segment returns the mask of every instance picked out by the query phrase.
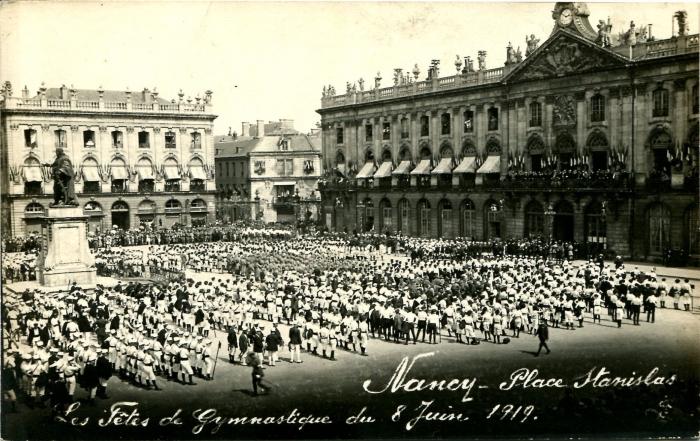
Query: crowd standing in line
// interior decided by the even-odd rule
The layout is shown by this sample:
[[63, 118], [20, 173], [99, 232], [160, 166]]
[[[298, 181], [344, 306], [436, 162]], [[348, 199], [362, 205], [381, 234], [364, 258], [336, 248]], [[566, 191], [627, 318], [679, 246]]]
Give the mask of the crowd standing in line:
[[[333, 363], [340, 352], [365, 356], [381, 353], [382, 344], [439, 344], [451, 338], [465, 345], [506, 344], [524, 332], [546, 342], [551, 327], [573, 331], [582, 329], [585, 323], [601, 323], [604, 317], [621, 327], [623, 323], [640, 326], [642, 312], [651, 326], [655, 321], [655, 309], [669, 304], [689, 310], [692, 288], [688, 280], [667, 281], [653, 273], [627, 269], [621, 262], [610, 264], [598, 259], [576, 267], [563, 254], [561, 259], [529, 252], [527, 243], [512, 254], [505, 243], [501, 252], [485, 253], [490, 244], [401, 237], [389, 246], [376, 235], [289, 235], [273, 229], [263, 233], [251, 228], [237, 240], [151, 245], [146, 252], [127, 250], [113, 256], [110, 246], [99, 250], [97, 262], [108, 267], [117, 259], [134, 268], [160, 267], [211, 274], [211, 280], [197, 281], [191, 278], [155, 284], [131, 282], [87, 291], [74, 284], [68, 292], [44, 294], [40, 290], [2, 296], [4, 400], [15, 411], [18, 397], [30, 408], [41, 407], [50, 399], [53, 414], [61, 414], [74, 399], [78, 384], [86, 390], [86, 403], [94, 404], [96, 398], [108, 399], [106, 391], [112, 377], [155, 392], [166, 381], [195, 386], [195, 377], [212, 381], [221, 346], [216, 331], [221, 331], [230, 364], [253, 365], [253, 385], [256, 395], [264, 367], [275, 367], [286, 344], [290, 363], [302, 363], [301, 352]], [[396, 248], [407, 256], [384, 255]], [[290, 328], [283, 333], [280, 324]]]

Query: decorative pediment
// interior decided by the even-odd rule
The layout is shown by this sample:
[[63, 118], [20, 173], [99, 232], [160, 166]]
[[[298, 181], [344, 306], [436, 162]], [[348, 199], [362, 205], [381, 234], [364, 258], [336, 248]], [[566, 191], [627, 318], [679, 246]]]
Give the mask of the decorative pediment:
[[518, 66], [504, 79], [504, 83], [510, 83], [524, 81], [538, 80], [569, 75], [573, 75], [603, 68], [623, 67], [627, 61], [624, 57], [598, 46], [594, 43], [563, 30], [559, 30], [545, 44], [536, 49], [534, 53]]

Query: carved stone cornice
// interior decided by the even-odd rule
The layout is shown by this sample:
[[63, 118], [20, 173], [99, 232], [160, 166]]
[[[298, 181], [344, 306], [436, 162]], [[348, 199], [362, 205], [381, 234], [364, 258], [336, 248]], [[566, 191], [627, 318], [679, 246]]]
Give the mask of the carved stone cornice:
[[49, 131], [50, 129], [50, 125], [46, 124], [42, 124], [41, 127], [43, 131]]
[[107, 130], [107, 126], [105, 126], [101, 125], [100, 127], [99, 125], [99, 131], [102, 132], [106, 132]]
[[153, 128], [154, 133], [160, 133], [161, 129], [161, 128], [156, 126], [156, 127]]
[[134, 131], [134, 127], [132, 126], [127, 126], [126, 129], [128, 133], [133, 133]]
[[70, 128], [71, 126], [71, 131], [76, 132], [79, 130], [79, 126], [75, 125], [71, 125]]
[[476, 112], [478, 113], [482, 113], [484, 110], [484, 104], [482, 103], [476, 105]]

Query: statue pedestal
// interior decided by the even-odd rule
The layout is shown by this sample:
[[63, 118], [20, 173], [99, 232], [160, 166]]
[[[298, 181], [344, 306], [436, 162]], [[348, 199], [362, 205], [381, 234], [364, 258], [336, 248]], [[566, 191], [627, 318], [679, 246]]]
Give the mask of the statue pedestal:
[[52, 207], [48, 209], [42, 223], [42, 229], [43, 237], [42, 250], [37, 261], [37, 275], [42, 286], [51, 287], [75, 283], [95, 285], [96, 281], [96, 271], [94, 263], [94, 258], [90, 252], [87, 239], [88, 216], [83, 215], [82, 207], [71, 207]]

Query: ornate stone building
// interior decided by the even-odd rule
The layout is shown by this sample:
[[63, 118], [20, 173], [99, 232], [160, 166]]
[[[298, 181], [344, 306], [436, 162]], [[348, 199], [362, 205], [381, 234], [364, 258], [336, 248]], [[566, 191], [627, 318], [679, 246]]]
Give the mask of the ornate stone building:
[[554, 30], [541, 45], [534, 35], [528, 38], [525, 58], [508, 44], [504, 66], [487, 70], [485, 51], [480, 51], [476, 60], [456, 58], [456, 75], [440, 76], [440, 60], [433, 60], [423, 81], [417, 65], [410, 73], [396, 68], [392, 86], [382, 87], [379, 73], [371, 90], [348, 83], [345, 94], [337, 95], [333, 86], [323, 88], [322, 108], [324, 174], [321, 184], [325, 222], [332, 230], [399, 231], [407, 235], [429, 237], [466, 237], [478, 239], [539, 236], [581, 243], [589, 253], [607, 251], [638, 258], [663, 254], [664, 249], [679, 247], [695, 255], [700, 253], [698, 207], [698, 34], [688, 35], [684, 13], [676, 13], [678, 34], [664, 40], [651, 37], [651, 27], [634, 27], [613, 37], [610, 24], [600, 19], [595, 32], [588, 19], [590, 13], [584, 3], [557, 3], [553, 12]]
[[56, 147], [62, 147], [73, 163], [76, 174], [76, 192], [85, 214], [90, 216], [89, 227], [91, 231], [108, 229], [115, 225], [123, 229], [138, 228], [141, 222], [153, 222], [160, 227], [168, 227], [176, 223], [194, 226], [214, 219], [214, 160], [212, 92], [207, 90], [203, 98], [198, 96], [193, 100], [180, 92], [178, 100], [169, 101], [159, 97], [157, 91], [145, 89], [141, 92], [75, 89], [71, 87], [49, 88], [41, 87], [34, 97], [25, 86], [20, 97], [14, 97], [11, 84], [7, 81], [3, 86], [2, 117], [2, 230], [17, 237], [39, 230], [44, 212], [52, 200], [53, 186], [51, 176], [42, 164], [53, 162]]
[[303, 134], [294, 129], [293, 120], [283, 120], [266, 124], [260, 119], [253, 128], [247, 122], [242, 123], [242, 135], [216, 137], [216, 156], [217, 214], [219, 219], [226, 221], [254, 218], [268, 222], [287, 221], [292, 222], [298, 219], [317, 220], [320, 197], [316, 191], [321, 168], [321, 144], [320, 133]]

